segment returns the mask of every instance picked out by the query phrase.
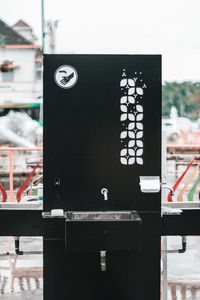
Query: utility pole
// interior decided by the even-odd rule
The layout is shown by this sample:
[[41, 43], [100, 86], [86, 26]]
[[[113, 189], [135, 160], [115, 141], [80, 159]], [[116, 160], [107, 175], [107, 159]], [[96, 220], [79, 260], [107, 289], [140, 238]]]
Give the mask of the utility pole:
[[51, 54], [54, 54], [55, 52], [55, 42], [56, 28], [57, 30], [59, 20], [54, 20], [56, 21], [50, 20], [47, 23], [47, 27], [48, 43], [47, 41], [48, 45], [48, 52], [49, 50]]
[[42, 5], [41, 10], [42, 17], [41, 15], [42, 19], [42, 52], [44, 55], [45, 47], [45, 30], [44, 26], [45, 28], [44, 21], [44, 0], [41, 0], [41, 7]]

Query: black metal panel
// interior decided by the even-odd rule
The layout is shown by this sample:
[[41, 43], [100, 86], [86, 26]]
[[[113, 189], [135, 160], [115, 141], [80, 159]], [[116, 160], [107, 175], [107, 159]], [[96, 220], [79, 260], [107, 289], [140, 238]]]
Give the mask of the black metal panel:
[[[44, 253], [45, 299], [51, 300], [63, 296], [72, 300], [84, 299], [91, 300], [122, 300], [144, 300], [148, 299], [156, 300], [160, 299], [160, 193], [155, 194], [141, 193], [139, 186], [139, 176], [161, 176], [161, 75], [160, 56], [148, 55], [46, 55], [44, 61], [44, 204], [44, 210], [49, 211], [55, 208], [61, 208], [67, 211], [104, 211], [137, 210], [142, 220], [142, 228], [141, 239], [136, 239], [138, 244], [141, 240], [141, 251], [128, 251], [129, 246], [123, 251], [111, 251], [119, 233], [119, 244], [123, 242], [123, 237], [131, 246], [135, 238], [133, 228], [123, 228], [124, 232], [117, 232], [117, 227], [112, 231], [111, 244], [107, 245], [108, 249], [104, 249], [105, 245], [102, 241], [102, 227], [97, 230], [96, 244], [93, 249], [107, 250], [107, 272], [102, 272], [100, 266], [100, 251], [80, 252], [65, 251], [66, 245], [76, 239], [75, 234], [85, 236], [79, 249], [83, 249], [83, 244], [88, 242], [88, 234], [92, 229], [81, 226], [77, 222], [79, 228], [70, 228], [72, 239], [68, 236], [68, 232], [63, 232], [63, 226], [64, 219], [44, 219], [45, 226]], [[54, 76], [56, 71], [61, 65], [70, 65], [77, 71], [78, 80], [72, 88], [66, 89], [56, 84]], [[129, 92], [136, 95], [123, 105], [126, 107], [120, 107]], [[122, 149], [129, 150], [130, 158], [123, 154], [124, 161], [120, 160], [120, 155]], [[101, 192], [102, 188], [108, 188], [108, 199], [106, 202]], [[124, 78], [129, 84], [124, 87], [122, 82]], [[139, 110], [144, 110], [143, 115], [139, 115]], [[145, 152], [136, 152], [139, 147]], [[138, 227], [136, 236], [140, 236]], [[136, 136], [138, 132], [142, 132], [139, 137]], [[134, 147], [138, 141], [140, 146]], [[135, 127], [129, 130], [129, 125]], [[124, 164], [126, 160], [131, 165]], [[69, 238], [65, 240], [66, 233]], [[130, 241], [126, 238], [130, 235]]]
[[160, 299], [160, 270], [157, 262], [160, 257], [160, 241], [149, 243], [143, 242], [142, 247], [143, 251], [139, 253], [129, 252], [107, 252], [107, 268], [106, 272], [102, 272], [100, 268], [100, 261], [98, 252], [90, 254], [80, 253], [68, 253], [65, 258], [65, 262], [71, 271], [65, 273], [65, 277], [68, 284], [65, 291], [70, 299], [78, 299], [82, 298], [90, 300], [120, 300], [124, 299], [129, 300], [141, 300], [152, 299], [150, 300]]
[[136, 221], [100, 221], [90, 221], [66, 222], [66, 251], [87, 251], [89, 252], [94, 251], [100, 251], [105, 248], [107, 251], [114, 250], [140, 250], [141, 228], [141, 219]]
[[[199, 225], [200, 215], [200, 210], [188, 209], [183, 211], [182, 215], [165, 215], [161, 218], [159, 213], [151, 212], [141, 212], [140, 216], [142, 220], [143, 228], [141, 238], [143, 240], [154, 240], [159, 238], [160, 234], [163, 236], [172, 235], [200, 235], [200, 229]], [[46, 232], [46, 237], [50, 238], [50, 236], [55, 239], [59, 231], [56, 226], [57, 219], [48, 219], [42, 220], [42, 211], [36, 210], [0, 210], [0, 236], [43, 236], [43, 232]], [[63, 219], [62, 228], [66, 227], [65, 226], [65, 219]], [[45, 229], [43, 229], [43, 223], [46, 223]]]
[[43, 245], [44, 257], [44, 299], [47, 300], [63, 299], [63, 295], [67, 296], [67, 292], [65, 293], [66, 282], [65, 273], [66, 266], [64, 261], [65, 259], [65, 218], [57, 218], [51, 219], [45, 218], [43, 219], [44, 231]]
[[[45, 197], [44, 210], [48, 211], [54, 208], [62, 208], [66, 210], [128, 210], [160, 210], [160, 194], [141, 194], [139, 187], [139, 175], [160, 175], [161, 111], [161, 58], [157, 55], [45, 55], [44, 62], [44, 174], [44, 191]], [[142, 104], [144, 111], [144, 117], [142, 121], [144, 128], [144, 134], [141, 140], [144, 144], [143, 165], [136, 164], [128, 166], [120, 164], [120, 153], [121, 147], [120, 133], [126, 129], [120, 119], [122, 112], [120, 108], [120, 100], [123, 94], [120, 85], [124, 68], [128, 78], [138, 78], [137, 85], [141, 87], [146, 86], [143, 90], [144, 94], [141, 100], [139, 94], [135, 103]], [[78, 81], [71, 89], [62, 89], [55, 83], [54, 76], [56, 70], [63, 65], [71, 65], [78, 72]], [[107, 187], [109, 194], [109, 201], [104, 201], [101, 192], [102, 187]], [[59, 179], [60, 185], [55, 186], [55, 181]]]
[[42, 216], [42, 211], [40, 210], [6, 210], [0, 209], [0, 236], [41, 236], [43, 235]]
[[161, 235], [165, 236], [176, 235], [180, 235], [184, 236], [191, 235], [200, 235], [200, 210], [198, 209], [184, 209], [182, 213], [179, 215], [163, 215], [162, 220]]
[[[109, 300], [144, 300], [148, 299], [152, 300], [156, 300], [160, 299], [160, 239], [159, 235], [151, 240], [146, 236], [147, 232], [144, 234], [140, 251], [107, 251], [107, 268], [106, 272], [101, 272], [100, 261], [100, 252], [73, 252], [69, 251], [65, 252], [65, 242], [64, 219], [59, 218], [57, 219], [44, 219], [45, 225], [48, 232], [44, 238], [44, 299], [53, 300], [61, 298], [65, 295], [66, 299]], [[152, 222], [154, 229], [156, 222], [158, 225], [158, 218], [153, 214]], [[150, 220], [150, 212], [145, 217], [147, 224]]]

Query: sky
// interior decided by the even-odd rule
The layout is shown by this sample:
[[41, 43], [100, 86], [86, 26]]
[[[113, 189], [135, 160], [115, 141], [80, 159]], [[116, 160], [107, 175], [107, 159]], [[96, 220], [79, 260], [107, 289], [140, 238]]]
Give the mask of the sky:
[[[163, 62], [162, 67], [163, 81], [183, 81], [187, 80], [196, 81], [200, 81], [200, 0], [119, 0], [54, 0], [44, 0], [45, 15], [45, 21], [52, 20], [60, 20], [56, 34], [56, 53], [105, 53], [144, 54], [162, 54], [162, 58]], [[28, 23], [33, 29], [38, 38], [38, 43], [41, 43], [41, 0], [0, 0], [0, 17], [9, 25], [13, 25], [17, 20], [22, 19]]]

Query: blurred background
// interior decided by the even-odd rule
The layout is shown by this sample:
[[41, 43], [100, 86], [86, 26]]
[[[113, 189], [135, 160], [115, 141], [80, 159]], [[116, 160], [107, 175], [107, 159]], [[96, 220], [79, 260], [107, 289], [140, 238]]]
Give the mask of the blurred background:
[[[176, 191], [173, 201], [179, 200], [183, 202], [191, 201], [199, 202], [199, 193], [200, 115], [200, 0], [185, 1], [173, 0], [162, 1], [158, 0], [140, 0], [108, 1], [76, 0], [72, 1], [58, 0], [0, 0], [0, 191], [0, 202], [20, 202], [25, 203], [31, 201], [37, 205], [42, 206], [42, 174], [43, 170], [42, 155], [43, 115], [42, 109], [43, 101], [42, 81], [43, 65], [43, 53], [49, 53], [82, 54], [86, 53], [133, 54], [162, 54], [162, 124], [164, 140], [163, 148], [167, 161], [165, 172], [166, 180], [173, 186], [195, 156], [194, 162]], [[1, 299], [42, 299], [42, 255], [18, 257], [13, 254], [14, 248], [14, 239], [10, 237], [0, 239], [0, 253], [9, 252], [11, 256], [0, 256], [0, 291]], [[168, 299], [200, 299], [200, 259], [199, 248], [200, 242], [198, 237], [189, 237], [188, 242], [188, 251], [178, 257], [174, 254], [168, 256]], [[42, 238], [24, 238], [21, 243], [24, 248], [42, 249]], [[176, 248], [181, 244], [179, 238], [170, 238], [168, 242], [169, 247]], [[163, 198], [163, 202], [168, 200]]]

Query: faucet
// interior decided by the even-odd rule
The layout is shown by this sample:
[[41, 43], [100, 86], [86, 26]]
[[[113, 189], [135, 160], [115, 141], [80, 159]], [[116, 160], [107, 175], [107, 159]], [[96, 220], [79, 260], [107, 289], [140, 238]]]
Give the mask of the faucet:
[[162, 188], [169, 189], [171, 192], [171, 196], [175, 195], [174, 194], [174, 192], [173, 188], [167, 185], [162, 185]]
[[104, 200], [108, 200], [108, 189], [106, 188], [102, 188], [101, 190], [101, 194], [103, 194], [104, 198]]

